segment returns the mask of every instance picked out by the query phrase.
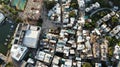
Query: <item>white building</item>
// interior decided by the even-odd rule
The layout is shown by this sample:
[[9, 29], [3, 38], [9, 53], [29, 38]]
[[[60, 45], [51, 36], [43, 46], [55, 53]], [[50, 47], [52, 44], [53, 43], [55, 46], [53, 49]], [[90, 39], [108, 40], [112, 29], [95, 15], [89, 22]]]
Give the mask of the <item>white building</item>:
[[85, 18], [84, 17], [80, 17], [78, 21], [79, 24], [84, 25], [85, 23]]
[[0, 25], [2, 23], [5, 18], [5, 17], [1, 12], [0, 14]]
[[109, 34], [112, 36], [115, 36], [120, 30], [120, 25], [116, 26]]
[[101, 19], [106, 22], [107, 21], [112, 17], [110, 16], [112, 15], [108, 14]]
[[65, 65], [64, 63], [63, 67], [72, 67], [72, 60], [69, 59], [65, 59]]
[[39, 53], [34, 57], [37, 59], [41, 61], [43, 61], [44, 60], [45, 52], [39, 51], [41, 52], [37, 52]]
[[[37, 48], [37, 44], [39, 37], [41, 29], [40, 27], [34, 26], [30, 26], [30, 29], [26, 31], [25, 36], [23, 42], [24, 45], [31, 48]], [[39, 29], [38, 30], [38, 28], [39, 28]]]
[[94, 29], [97, 34], [97, 35], [101, 35], [100, 31], [96, 28]]
[[55, 56], [52, 62], [53, 64], [57, 64], [58, 66], [60, 58], [61, 57]]
[[95, 67], [102, 67], [102, 64], [100, 63], [95, 63]]
[[97, 1], [96, 3], [91, 5], [91, 6], [86, 8], [85, 11], [88, 12], [94, 9], [100, 8], [100, 5]]
[[57, 65], [53, 64], [52, 67], [60, 67]]
[[12, 58], [18, 61], [22, 60], [25, 55], [26, 54], [28, 50], [27, 47], [26, 47], [19, 45], [13, 45], [11, 49], [11, 54]]
[[120, 58], [119, 53], [120, 55], [120, 46], [117, 45], [113, 48], [115, 49], [114, 52], [114, 56], [117, 60], [118, 59]]
[[77, 62], [77, 67], [82, 67], [82, 62], [78, 61]]
[[103, 29], [104, 29], [108, 26], [106, 24], [102, 24], [100, 28]]
[[42, 51], [39, 51], [37, 55], [35, 57], [36, 59], [42, 61], [46, 63], [50, 63], [52, 58], [54, 57], [50, 54], [46, 53]]
[[85, 1], [83, 0], [78, 0], [79, 9], [80, 8], [86, 7], [85, 6]]
[[39, 61], [37, 61], [35, 67], [49, 67], [43, 63]]
[[120, 38], [120, 31], [115, 37], [118, 39]]
[[49, 63], [50, 63], [53, 57], [51, 54], [46, 53], [45, 55], [44, 62]]
[[85, 45], [83, 44], [78, 44], [77, 49], [78, 50], [83, 50], [85, 47]]

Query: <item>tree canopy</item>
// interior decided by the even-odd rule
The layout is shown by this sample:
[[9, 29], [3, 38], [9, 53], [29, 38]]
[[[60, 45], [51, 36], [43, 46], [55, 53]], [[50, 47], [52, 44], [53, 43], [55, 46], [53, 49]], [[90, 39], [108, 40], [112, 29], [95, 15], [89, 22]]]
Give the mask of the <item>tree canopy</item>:
[[75, 11], [70, 11], [69, 16], [70, 17], [75, 17], [76, 16]]
[[89, 63], [88, 62], [84, 63], [82, 67], [91, 67], [93, 66]]
[[118, 18], [115, 16], [111, 18], [112, 22], [118, 22]]
[[108, 49], [108, 53], [111, 58], [113, 55], [113, 50], [114, 52], [113, 48], [114, 49], [113, 47], [109, 47]]
[[[110, 0], [93, 0], [93, 2], [99, 2], [102, 8], [103, 7], [110, 7], [109, 2], [108, 1]], [[117, 0], [115, 0], [115, 1], [116, 1]]]
[[119, 6], [120, 8], [120, 0], [111, 0], [114, 4], [115, 6]]
[[5, 67], [14, 67], [13, 63], [9, 62], [10, 63], [7, 63]]
[[76, 0], [72, 0], [70, 4], [70, 8], [71, 7], [74, 9], [78, 9], [79, 5], [78, 6], [78, 1]]
[[47, 9], [50, 10], [51, 9], [55, 6], [56, 2], [57, 1], [52, 0], [52, 1], [45, 0], [44, 2], [45, 4]]

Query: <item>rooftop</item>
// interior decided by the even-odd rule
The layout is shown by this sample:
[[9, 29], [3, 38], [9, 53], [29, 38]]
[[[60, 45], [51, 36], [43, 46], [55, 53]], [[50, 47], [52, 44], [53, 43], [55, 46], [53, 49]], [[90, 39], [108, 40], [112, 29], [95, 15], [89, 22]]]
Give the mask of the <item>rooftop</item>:
[[23, 58], [27, 51], [27, 47], [26, 47], [19, 45], [13, 45], [11, 49], [11, 54], [12, 58], [13, 58], [18, 61], [19, 61]]
[[[35, 48], [37, 47], [37, 43], [39, 38], [40, 32], [40, 30], [35, 30], [29, 29], [31, 30], [27, 30], [25, 34], [24, 41], [23, 39], [23, 44], [28, 47]], [[36, 26], [36, 28], [37, 28], [37, 27]]]
[[1, 12], [0, 15], [0, 25], [2, 22], [5, 18], [5, 17]]
[[27, 24], [18, 24], [17, 28], [16, 29], [16, 33], [15, 31], [14, 38], [12, 44], [21, 45], [22, 45], [32, 48], [37, 48], [37, 45], [40, 34], [41, 28], [38, 26], [34, 26]]

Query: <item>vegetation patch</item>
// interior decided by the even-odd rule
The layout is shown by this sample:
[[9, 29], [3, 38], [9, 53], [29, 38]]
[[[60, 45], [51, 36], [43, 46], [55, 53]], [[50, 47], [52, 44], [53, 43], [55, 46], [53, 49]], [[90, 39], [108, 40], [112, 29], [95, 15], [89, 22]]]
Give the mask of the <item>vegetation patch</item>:
[[45, 5], [48, 10], [52, 9], [55, 5], [56, 3], [56, 1], [54, 0], [50, 1], [46, 0], [44, 0]]

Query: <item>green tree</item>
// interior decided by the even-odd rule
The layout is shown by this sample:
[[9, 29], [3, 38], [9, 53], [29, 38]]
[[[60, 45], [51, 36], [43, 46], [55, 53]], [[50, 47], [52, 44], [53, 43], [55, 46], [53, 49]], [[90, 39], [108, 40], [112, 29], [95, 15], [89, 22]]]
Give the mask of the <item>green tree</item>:
[[108, 54], [111, 58], [113, 55], [113, 50], [114, 52], [113, 47], [108, 47]]
[[70, 6], [74, 9], [78, 9], [78, 4], [76, 3], [71, 3], [71, 5]]
[[90, 63], [86, 62], [81, 66], [84, 67], [92, 67], [92, 65]]
[[91, 30], [95, 28], [96, 27], [96, 23], [93, 21], [91, 22], [85, 22], [84, 27], [87, 29]]
[[113, 46], [112, 47], [119, 43], [120, 41], [120, 40], [115, 38], [115, 37], [106, 36], [105, 38], [109, 41], [109, 46]]
[[8, 44], [8, 49], [11, 49], [12, 45], [13, 44]]
[[44, 3], [47, 9], [49, 10], [53, 8], [55, 6], [56, 2], [57, 1], [51, 0], [53, 1], [44, 0]]
[[16, 23], [24, 22], [23, 21], [20, 17], [16, 17], [16, 19], [14, 16]]
[[0, 0], [0, 4], [4, 3], [7, 4], [9, 3], [9, 0]]
[[115, 5], [120, 7], [120, 0], [109, 0], [112, 1], [114, 4]]
[[118, 43], [119, 47], [120, 45], [120, 40]]
[[43, 20], [44, 19], [40, 18], [39, 19], [37, 22], [37, 26], [42, 26]]
[[70, 17], [75, 17], [76, 16], [75, 11], [70, 11], [69, 16]]
[[93, 0], [93, 2], [99, 2], [102, 8], [103, 7], [110, 7], [109, 2], [108, 4], [108, 0]]
[[115, 16], [111, 18], [112, 22], [118, 22], [118, 18]]
[[78, 6], [78, 1], [76, 0], [71, 0], [70, 5], [70, 7], [74, 9], [78, 9], [79, 5]]
[[13, 63], [12, 62], [8, 62], [10, 63], [7, 63], [5, 67], [14, 67]]
[[84, 27], [85, 25], [85, 28], [89, 28], [88, 29], [92, 27], [89, 23], [85, 23]]

